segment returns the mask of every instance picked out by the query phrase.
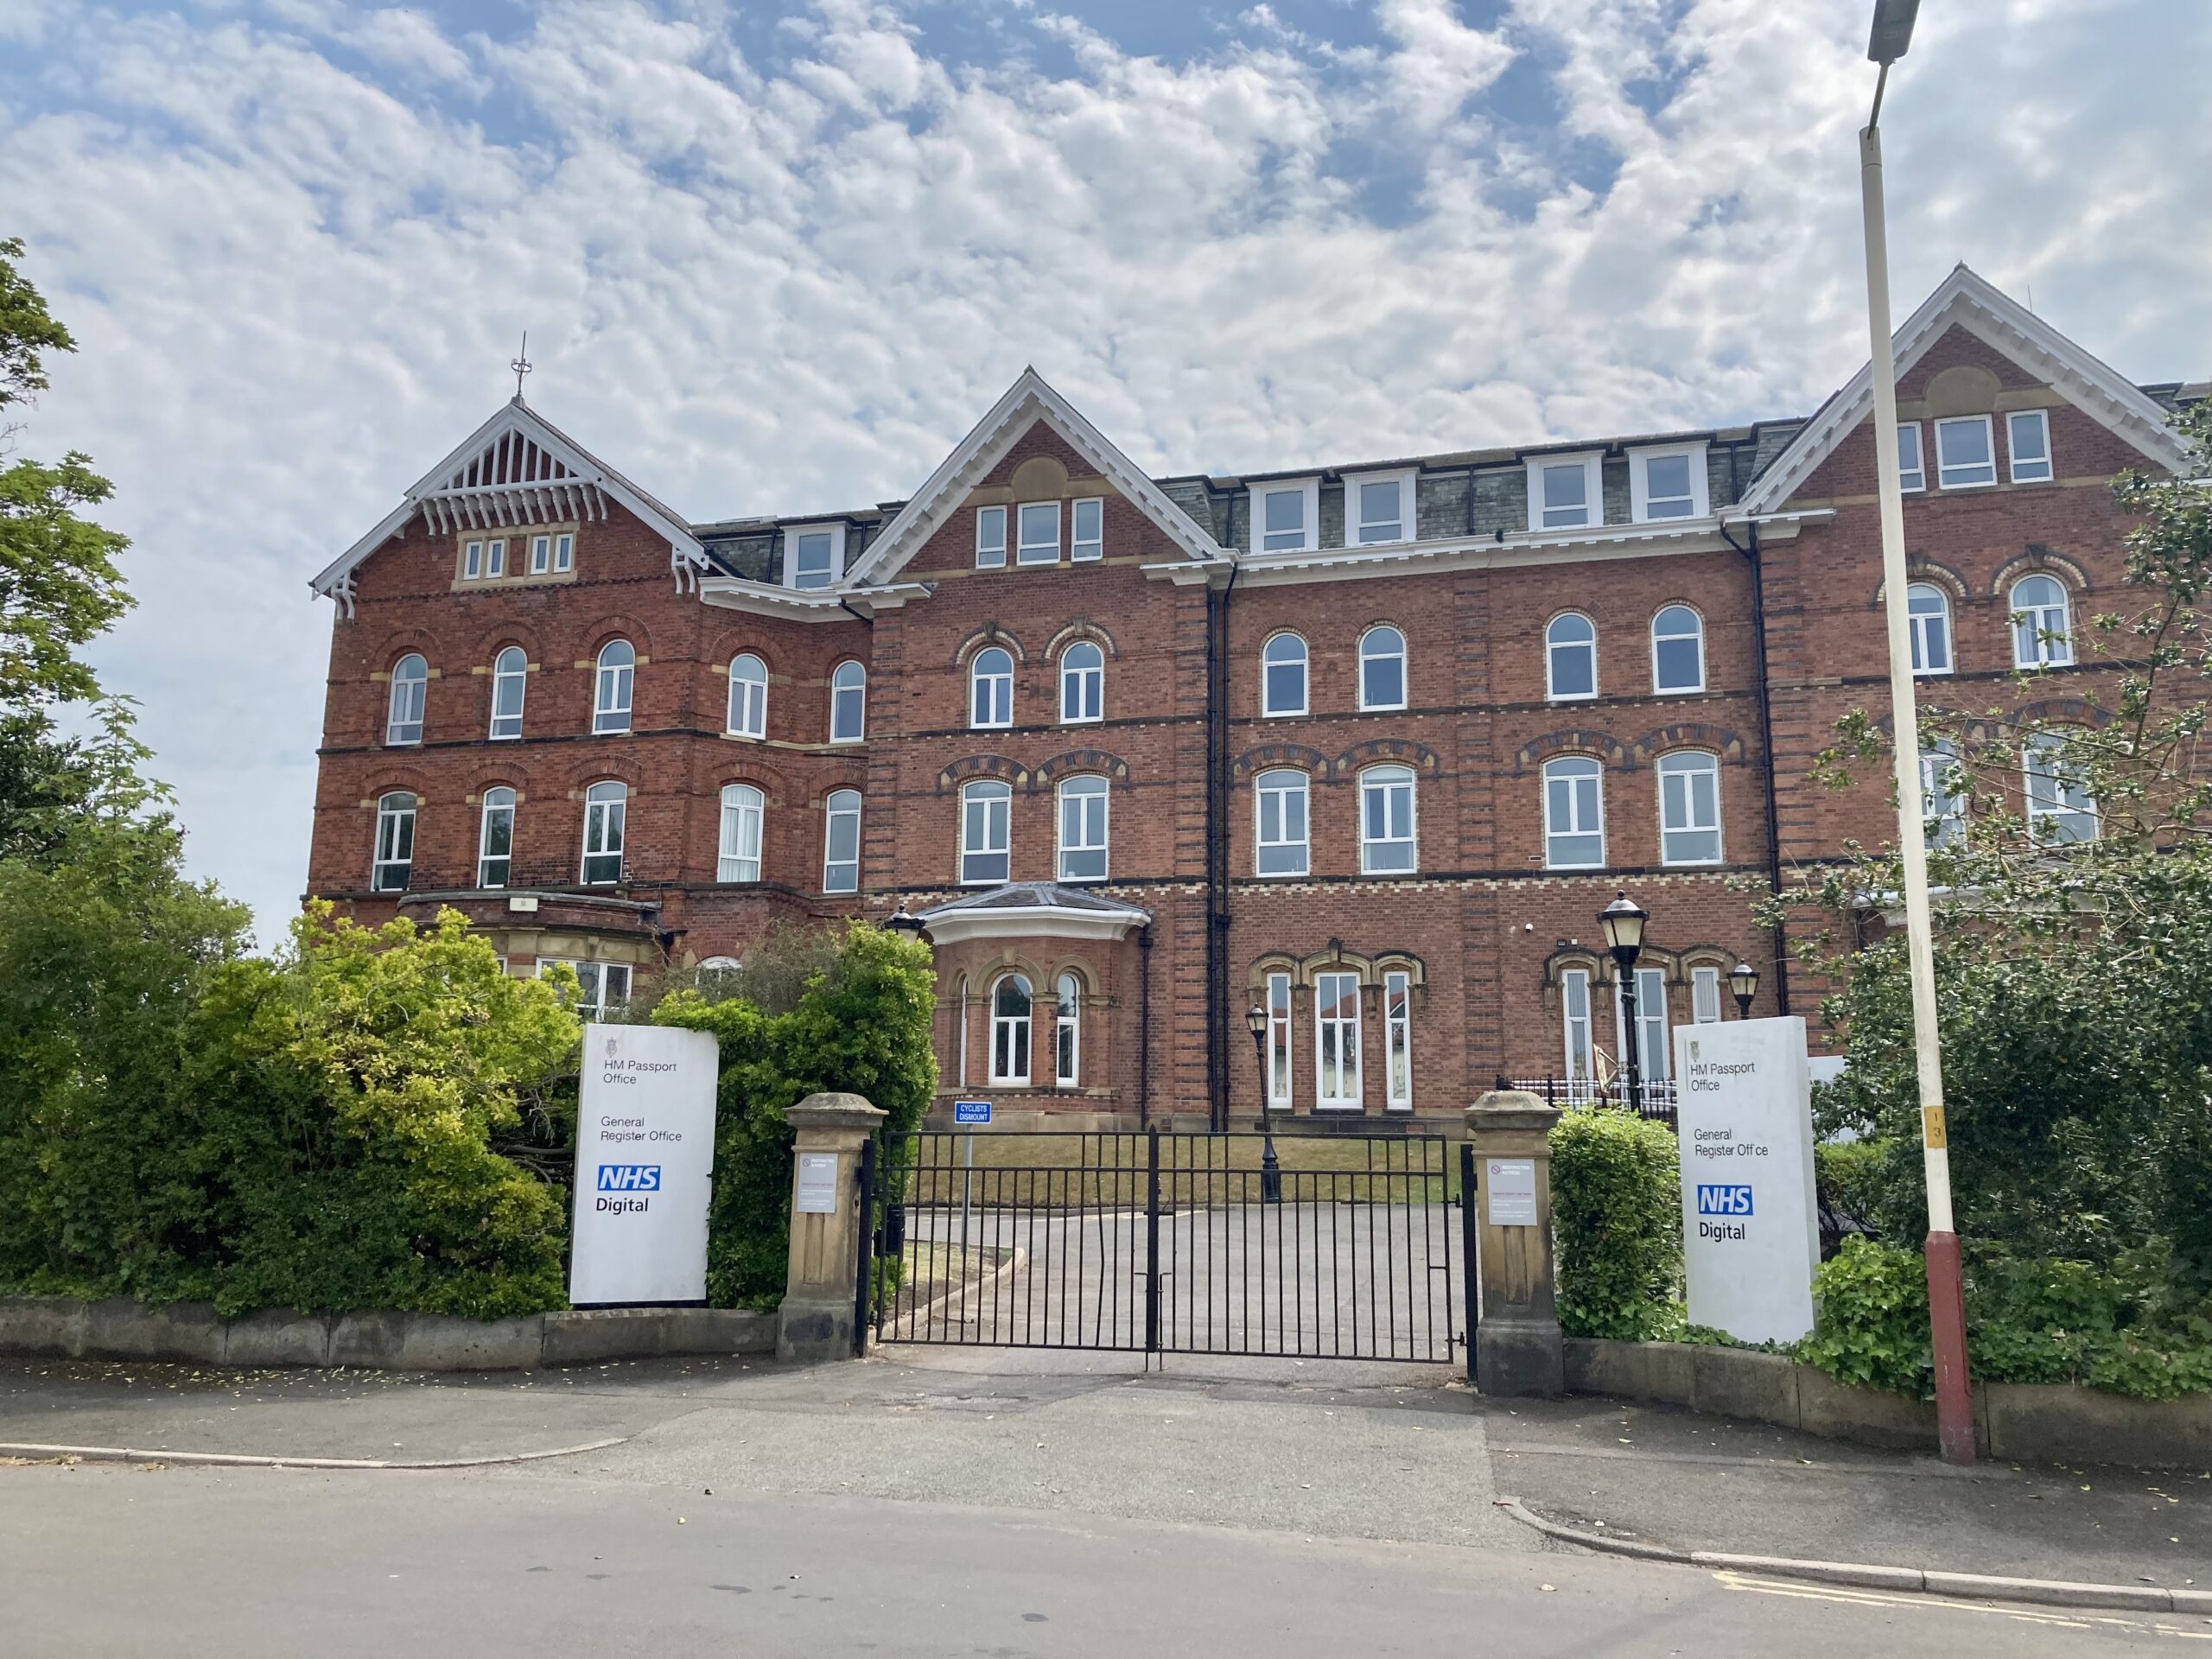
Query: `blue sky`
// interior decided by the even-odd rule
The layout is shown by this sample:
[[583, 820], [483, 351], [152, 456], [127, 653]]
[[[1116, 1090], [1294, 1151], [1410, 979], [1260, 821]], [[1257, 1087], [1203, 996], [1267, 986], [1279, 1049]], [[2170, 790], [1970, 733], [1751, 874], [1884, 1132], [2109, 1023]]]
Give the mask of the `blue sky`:
[[[533, 402], [615, 465], [696, 518], [816, 510], [906, 494], [1021, 367], [1033, 361], [1140, 461], [1164, 471], [1256, 469], [1806, 413], [1864, 358], [1853, 135], [1871, 92], [1864, 0], [823, 0], [775, 6], [683, 0], [355, 5], [328, 0], [0, 0], [0, 219], [82, 343], [16, 443], [29, 454], [85, 448], [115, 480], [139, 607], [101, 653], [180, 792], [194, 863], [279, 925], [302, 889], [330, 614], [304, 583], [506, 395], [516, 336], [531, 329]], [[2212, 52], [2212, 6], [2197, 0], [1931, 0], [1885, 115], [1899, 312], [1961, 258], [2138, 379], [2212, 374], [2212, 126], [2190, 118]]]

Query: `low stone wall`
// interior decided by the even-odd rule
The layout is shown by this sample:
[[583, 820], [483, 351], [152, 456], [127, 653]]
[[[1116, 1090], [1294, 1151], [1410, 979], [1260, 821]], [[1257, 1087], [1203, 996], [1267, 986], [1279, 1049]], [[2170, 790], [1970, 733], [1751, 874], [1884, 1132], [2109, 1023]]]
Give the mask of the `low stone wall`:
[[67, 1298], [0, 1297], [0, 1353], [92, 1359], [162, 1360], [238, 1367], [296, 1366], [448, 1370], [521, 1369], [675, 1354], [771, 1353], [775, 1348], [775, 1315], [748, 1311], [700, 1308], [566, 1311], [486, 1321], [413, 1313], [372, 1312], [322, 1316], [270, 1310], [223, 1320], [207, 1302], [145, 1306], [127, 1298], [87, 1301]]
[[[1852, 1388], [1783, 1356], [1707, 1345], [1568, 1338], [1564, 1344], [1567, 1390], [1668, 1404], [1773, 1424], [1828, 1438], [1898, 1449], [1934, 1450], [1937, 1444], [1934, 1404], [1891, 1394]], [[2082, 1461], [2212, 1470], [2212, 1395], [2196, 1395], [2170, 1401], [2146, 1401], [2075, 1386], [1991, 1383], [1974, 1389], [1976, 1440], [1981, 1454], [2001, 1460]]]

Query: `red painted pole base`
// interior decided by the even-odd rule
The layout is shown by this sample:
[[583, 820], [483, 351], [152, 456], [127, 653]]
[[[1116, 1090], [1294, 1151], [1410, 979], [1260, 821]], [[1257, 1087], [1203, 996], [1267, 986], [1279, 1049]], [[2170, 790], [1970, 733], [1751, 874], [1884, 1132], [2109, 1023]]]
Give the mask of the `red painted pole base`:
[[1967, 1361], [1960, 1240], [1955, 1232], [1931, 1232], [1926, 1238], [1925, 1258], [1929, 1302], [1940, 1450], [1943, 1460], [1953, 1465], [1972, 1465], [1975, 1460], [1975, 1437]]

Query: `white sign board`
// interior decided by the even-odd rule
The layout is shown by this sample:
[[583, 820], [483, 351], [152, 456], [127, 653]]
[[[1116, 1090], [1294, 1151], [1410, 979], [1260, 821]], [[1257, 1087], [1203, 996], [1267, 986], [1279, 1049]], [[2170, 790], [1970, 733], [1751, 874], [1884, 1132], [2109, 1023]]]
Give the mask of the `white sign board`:
[[1805, 1021], [1794, 1017], [1677, 1026], [1674, 1036], [1688, 1320], [1748, 1341], [1795, 1341], [1813, 1327], [1812, 1278], [1819, 1256]]
[[1491, 1159], [1485, 1160], [1484, 1182], [1488, 1224], [1499, 1226], [1535, 1226], [1538, 1223], [1534, 1159]]
[[796, 1210], [800, 1213], [833, 1214], [836, 1210], [838, 1160], [836, 1154], [798, 1154]]
[[713, 1157], [719, 1048], [712, 1034], [665, 1027], [588, 1024], [585, 1028], [575, 1172], [569, 1300], [577, 1306], [703, 1301], [706, 1296], [707, 1221]]

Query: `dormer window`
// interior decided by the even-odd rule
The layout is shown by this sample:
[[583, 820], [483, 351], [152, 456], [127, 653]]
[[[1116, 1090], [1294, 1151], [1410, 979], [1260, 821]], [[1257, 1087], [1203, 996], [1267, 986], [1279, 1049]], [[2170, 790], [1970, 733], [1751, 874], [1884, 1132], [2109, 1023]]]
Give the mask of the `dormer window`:
[[1631, 507], [1635, 523], [1705, 517], [1708, 511], [1704, 444], [1696, 444], [1636, 451], [1631, 453]]
[[1348, 474], [1345, 479], [1347, 544], [1360, 545], [1410, 541], [1415, 537], [1415, 473], [1410, 470], [1384, 474]]
[[789, 527], [785, 531], [786, 586], [801, 590], [826, 589], [842, 575], [846, 528], [842, 524], [817, 524]]
[[1592, 527], [1604, 524], [1599, 454], [1593, 452], [1585, 454], [1532, 459], [1527, 462], [1530, 531], [1536, 531]]
[[1253, 552], [1306, 550], [1318, 546], [1319, 479], [1312, 478], [1254, 485], [1249, 493]]

